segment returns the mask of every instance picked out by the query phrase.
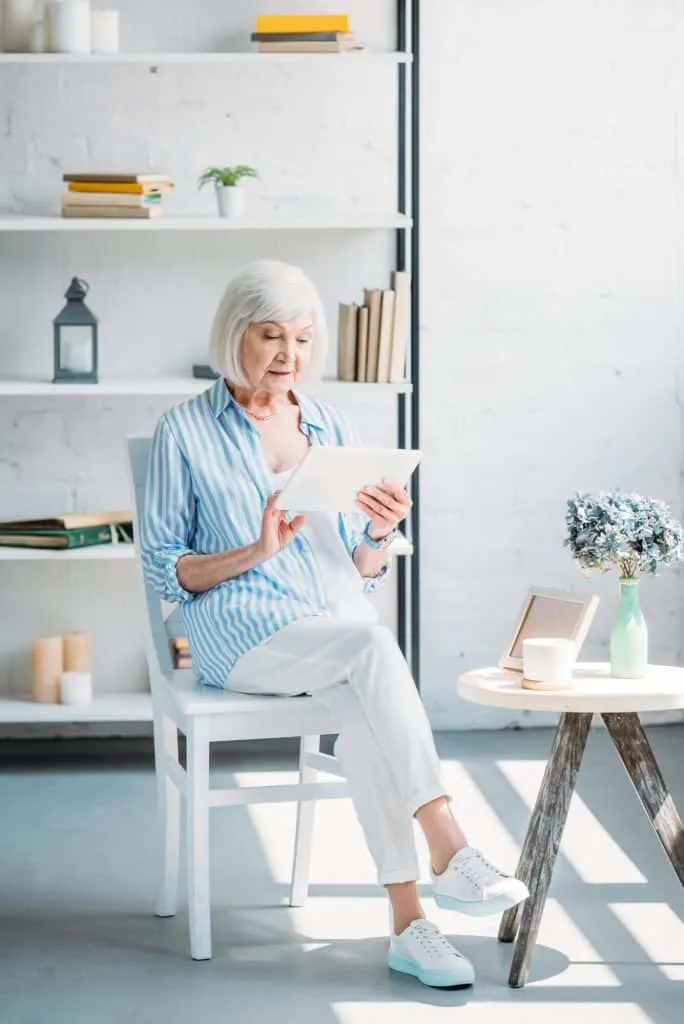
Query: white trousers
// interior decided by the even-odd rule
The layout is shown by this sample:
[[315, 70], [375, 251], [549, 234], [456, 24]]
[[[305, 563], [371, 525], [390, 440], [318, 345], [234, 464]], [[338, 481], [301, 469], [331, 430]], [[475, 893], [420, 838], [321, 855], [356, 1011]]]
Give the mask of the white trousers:
[[293, 695], [306, 693], [326, 704], [341, 728], [334, 750], [346, 775], [354, 806], [382, 885], [419, 880], [419, 871], [412, 820], [418, 808], [446, 793], [430, 725], [407, 664], [392, 633], [385, 627], [335, 618], [309, 617], [291, 624], [239, 658], [228, 677], [226, 688], [246, 693]]

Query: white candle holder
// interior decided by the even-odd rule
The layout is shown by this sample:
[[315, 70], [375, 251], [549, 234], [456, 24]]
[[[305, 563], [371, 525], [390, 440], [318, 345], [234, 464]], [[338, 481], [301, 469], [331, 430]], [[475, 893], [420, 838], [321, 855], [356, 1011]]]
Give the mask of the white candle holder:
[[84, 706], [90, 704], [92, 697], [92, 677], [90, 672], [72, 671], [65, 671], [60, 675], [60, 698], [62, 704]]
[[576, 646], [573, 641], [565, 638], [532, 638], [523, 640], [523, 670], [522, 687], [528, 689], [545, 690], [568, 689], [572, 684], [573, 671], [576, 658]]

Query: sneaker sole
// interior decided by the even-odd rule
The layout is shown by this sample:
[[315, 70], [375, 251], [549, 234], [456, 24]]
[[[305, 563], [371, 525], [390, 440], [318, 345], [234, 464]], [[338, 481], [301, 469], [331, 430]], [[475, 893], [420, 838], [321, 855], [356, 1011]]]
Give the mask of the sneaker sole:
[[457, 898], [440, 894], [434, 892], [434, 900], [440, 909], [457, 911], [473, 917], [484, 917], [500, 914], [526, 900], [527, 896], [520, 898], [503, 894], [488, 900], [475, 902], [458, 900]]
[[473, 985], [475, 979], [472, 967], [469, 963], [465, 962], [462, 970], [453, 970], [421, 969], [412, 961], [390, 952], [388, 956], [388, 965], [391, 970], [417, 978], [421, 983], [428, 987], [442, 988], [469, 987]]

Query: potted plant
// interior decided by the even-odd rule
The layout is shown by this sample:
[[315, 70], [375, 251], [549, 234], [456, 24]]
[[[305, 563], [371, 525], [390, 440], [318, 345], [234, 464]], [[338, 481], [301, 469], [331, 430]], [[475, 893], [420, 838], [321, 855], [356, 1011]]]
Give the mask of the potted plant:
[[258, 177], [256, 170], [248, 165], [239, 165], [232, 167], [209, 167], [200, 176], [198, 180], [198, 189], [211, 182], [214, 183], [219, 215], [228, 218], [238, 217], [243, 213], [245, 204], [245, 192], [239, 183], [242, 179], [250, 177], [254, 178]]
[[568, 538], [564, 542], [583, 571], [617, 569], [620, 583], [620, 606], [611, 632], [610, 643], [611, 675], [620, 678], [640, 678], [645, 675], [648, 663], [648, 631], [638, 600], [638, 585], [640, 574], [655, 574], [659, 566], [673, 565], [684, 558], [684, 541], [682, 527], [672, 518], [669, 508], [662, 502], [636, 494], [602, 493], [595, 494], [578, 494], [567, 503]]

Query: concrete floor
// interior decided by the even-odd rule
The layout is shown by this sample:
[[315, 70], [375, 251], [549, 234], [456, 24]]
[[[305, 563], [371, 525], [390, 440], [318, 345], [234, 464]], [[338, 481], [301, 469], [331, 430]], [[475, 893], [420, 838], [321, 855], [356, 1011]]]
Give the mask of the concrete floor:
[[[266, 1024], [276, 1020], [306, 1024], [419, 1024], [458, 1018], [464, 1024], [502, 1020], [509, 1024], [614, 1024], [673, 1024], [684, 1021], [684, 895], [640, 808], [605, 733], [598, 729], [591, 737], [527, 988], [514, 992], [505, 985], [512, 948], [496, 943], [496, 919], [472, 920], [438, 911], [427, 898], [425, 908], [474, 962], [479, 980], [474, 990], [438, 992], [386, 971], [387, 909], [349, 803], [343, 800], [318, 806], [311, 897], [305, 909], [286, 909], [294, 817], [291, 804], [214, 811], [212, 857], [214, 960], [197, 964], [188, 959], [187, 914], [160, 921], [149, 912], [154, 888], [154, 787], [149, 744], [142, 740], [6, 743], [0, 746], [0, 1018], [1, 1024]], [[552, 736], [545, 731], [441, 735], [438, 741], [458, 813], [474, 841], [503, 866], [512, 870]], [[684, 810], [684, 727], [652, 729], [652, 743], [676, 800]], [[289, 759], [242, 750], [217, 757], [217, 776], [258, 771], [266, 780]]]

